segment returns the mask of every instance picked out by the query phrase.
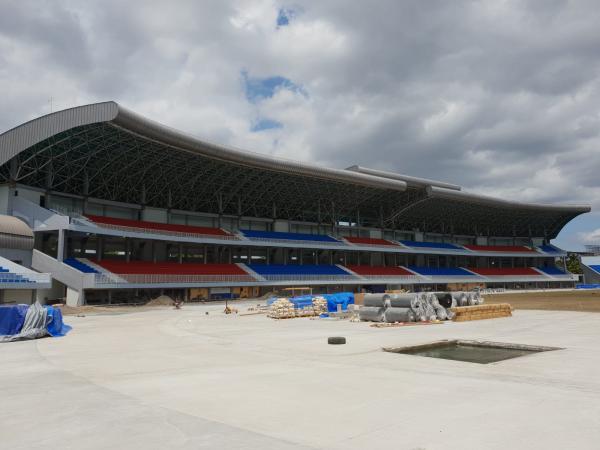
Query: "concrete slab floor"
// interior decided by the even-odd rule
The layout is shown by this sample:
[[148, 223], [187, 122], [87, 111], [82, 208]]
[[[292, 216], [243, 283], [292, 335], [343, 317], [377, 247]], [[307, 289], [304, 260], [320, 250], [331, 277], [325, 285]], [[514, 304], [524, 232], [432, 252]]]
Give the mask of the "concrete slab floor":
[[[0, 345], [1, 378], [0, 447], [13, 450], [54, 447], [84, 449], [126, 448], [131, 449], [388, 449], [600, 449], [600, 314], [568, 312], [516, 311], [513, 318], [402, 328], [374, 329], [367, 323], [302, 319], [276, 321], [262, 316], [224, 316], [221, 306], [187, 306], [182, 310], [162, 309], [118, 315], [93, 315], [65, 318], [75, 329], [66, 337]], [[562, 347], [559, 351], [540, 353], [487, 365], [387, 353], [380, 348], [459, 338]], [[334, 335], [347, 336], [347, 345], [328, 346], [325, 338]]]

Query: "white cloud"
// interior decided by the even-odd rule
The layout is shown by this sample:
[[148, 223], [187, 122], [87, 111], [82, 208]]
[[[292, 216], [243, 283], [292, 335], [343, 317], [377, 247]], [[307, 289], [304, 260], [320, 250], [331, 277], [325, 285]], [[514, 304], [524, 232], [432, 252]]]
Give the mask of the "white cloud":
[[[589, 203], [600, 209], [600, 77], [600, 11], [594, 1], [562, 2], [436, 2], [426, 5], [419, 1], [393, 2], [305, 1], [286, 27], [276, 27], [278, 10], [296, 5], [275, 0], [203, 1], [178, 1], [175, 7], [159, 2], [123, 1], [83, 2], [64, 0], [45, 4], [0, 0], [0, 81], [4, 92], [0, 121], [2, 130], [49, 111], [50, 96], [56, 109], [111, 99], [161, 122], [211, 140], [251, 150], [341, 167], [355, 163], [454, 182], [476, 192], [529, 201]], [[241, 72], [254, 77], [282, 76], [305, 89], [307, 96], [283, 89], [255, 105], [247, 102]], [[282, 128], [252, 132], [251, 127], [261, 117], [282, 123]]]

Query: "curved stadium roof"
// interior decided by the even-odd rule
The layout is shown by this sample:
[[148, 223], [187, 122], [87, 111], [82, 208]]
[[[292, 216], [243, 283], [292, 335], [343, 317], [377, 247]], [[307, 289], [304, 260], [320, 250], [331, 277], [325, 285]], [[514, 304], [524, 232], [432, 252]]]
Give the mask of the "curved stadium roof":
[[417, 228], [423, 231], [462, 234], [482, 234], [500, 236], [543, 236], [553, 239], [567, 222], [577, 215], [590, 211], [589, 206], [571, 205], [560, 206], [511, 202], [462, 192], [457, 185], [355, 166], [341, 170], [267, 156], [207, 142], [147, 119], [113, 102], [105, 102], [68, 109], [34, 119], [0, 135], [0, 181], [24, 184], [52, 191], [164, 208], [329, 223], [339, 220], [360, 221], [361, 224], [409, 230]]

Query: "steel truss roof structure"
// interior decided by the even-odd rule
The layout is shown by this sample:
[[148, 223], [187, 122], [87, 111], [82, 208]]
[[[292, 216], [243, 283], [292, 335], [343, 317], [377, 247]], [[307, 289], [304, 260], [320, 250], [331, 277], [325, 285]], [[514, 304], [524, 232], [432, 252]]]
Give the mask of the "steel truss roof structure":
[[106, 102], [68, 109], [35, 119], [0, 135], [0, 182], [22, 184], [56, 192], [154, 207], [222, 214], [292, 220], [329, 224], [345, 221], [367, 226], [450, 234], [554, 238], [565, 224], [578, 215], [590, 211], [589, 206], [571, 205], [564, 206], [518, 203], [465, 193], [456, 185], [354, 166], [345, 170], [331, 169], [239, 150], [203, 141], [140, 116], [113, 102]]

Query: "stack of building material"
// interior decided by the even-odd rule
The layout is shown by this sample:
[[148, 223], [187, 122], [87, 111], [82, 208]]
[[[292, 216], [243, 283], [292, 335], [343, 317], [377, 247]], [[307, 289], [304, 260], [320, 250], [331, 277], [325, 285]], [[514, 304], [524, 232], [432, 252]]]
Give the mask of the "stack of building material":
[[279, 298], [271, 304], [268, 316], [272, 318], [282, 319], [296, 317], [296, 312], [293, 303], [286, 298]]
[[328, 312], [328, 303], [326, 298], [319, 296], [317, 296], [313, 298], [312, 303], [312, 307], [315, 315], [318, 315], [323, 314]]
[[501, 304], [468, 306], [455, 307], [450, 309], [455, 315], [453, 320], [457, 322], [476, 320], [506, 317], [510, 317], [512, 314], [510, 304], [506, 303]]

